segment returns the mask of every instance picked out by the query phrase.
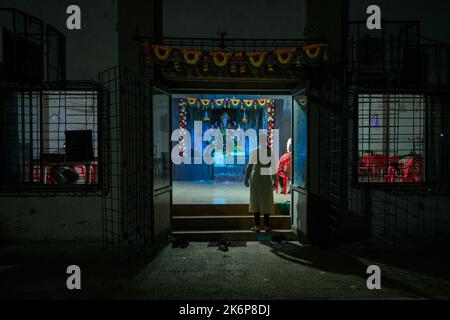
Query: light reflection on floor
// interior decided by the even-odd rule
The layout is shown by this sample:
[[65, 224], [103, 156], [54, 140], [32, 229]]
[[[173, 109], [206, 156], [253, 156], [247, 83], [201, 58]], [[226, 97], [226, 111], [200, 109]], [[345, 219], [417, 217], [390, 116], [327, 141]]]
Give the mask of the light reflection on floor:
[[[249, 198], [249, 189], [242, 183], [233, 182], [223, 183], [216, 183], [209, 181], [173, 181], [173, 203], [176, 204], [248, 204]], [[274, 193], [274, 203], [283, 203], [290, 200], [290, 194], [284, 195]]]

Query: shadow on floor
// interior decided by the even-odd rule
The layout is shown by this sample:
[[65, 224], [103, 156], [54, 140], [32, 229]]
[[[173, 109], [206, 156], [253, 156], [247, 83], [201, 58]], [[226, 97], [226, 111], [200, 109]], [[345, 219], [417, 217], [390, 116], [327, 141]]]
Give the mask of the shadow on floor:
[[[366, 280], [369, 276], [366, 272], [368, 266], [352, 256], [337, 250], [330, 249], [326, 250], [313, 247], [307, 247], [295, 244], [291, 242], [284, 242], [280, 244], [269, 241], [262, 241], [261, 244], [270, 247], [272, 253], [291, 262], [299, 264], [326, 272], [356, 276]], [[422, 298], [433, 299], [433, 297], [403, 281], [398, 280], [384, 274], [382, 274], [382, 286], [395, 290], [407, 292], [413, 296]]]

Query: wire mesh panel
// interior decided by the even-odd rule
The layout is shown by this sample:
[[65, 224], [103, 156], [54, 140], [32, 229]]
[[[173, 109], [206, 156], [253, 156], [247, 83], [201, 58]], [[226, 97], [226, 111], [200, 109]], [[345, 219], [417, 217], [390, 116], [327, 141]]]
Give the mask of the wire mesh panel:
[[3, 48], [3, 64], [0, 64], [0, 81], [17, 82], [58, 81], [64, 81], [66, 76], [65, 63], [65, 35], [52, 26], [47, 24], [40, 19], [27, 14], [19, 10], [6, 8], [0, 8], [0, 32], [2, 32]]
[[420, 38], [419, 23], [416, 21], [383, 21], [382, 26], [380, 30], [371, 30], [367, 29], [365, 21], [351, 21], [349, 24], [348, 71], [358, 74], [359, 80], [367, 80], [371, 78], [383, 77], [385, 86], [389, 84], [415, 85], [419, 82], [420, 68]]
[[151, 208], [152, 202], [151, 191], [151, 160], [150, 153], [151, 143], [149, 126], [151, 90], [148, 84], [126, 68], [115, 67], [100, 74], [100, 81], [103, 87], [107, 90], [110, 109], [109, 118], [109, 165], [108, 172], [110, 185], [108, 193], [104, 195], [103, 204], [103, 241], [106, 251], [129, 255], [138, 253], [143, 246], [150, 242], [152, 236], [151, 227]]
[[[352, 118], [348, 121], [351, 140], [349, 154], [355, 160], [350, 162], [348, 175], [353, 177], [353, 184], [349, 183], [348, 212], [367, 218], [370, 222], [370, 231], [371, 239], [387, 252], [396, 252], [405, 239], [434, 239], [447, 236], [450, 223], [448, 216], [449, 205], [448, 196], [449, 174], [448, 142], [449, 118], [449, 103], [448, 94], [440, 92], [400, 92], [368, 93], [367, 91], [349, 95], [349, 107]], [[382, 152], [391, 152], [397, 156], [398, 164], [389, 161], [383, 166], [375, 160]], [[418, 156], [422, 160], [421, 176], [407, 168], [405, 164], [413, 162]], [[371, 166], [364, 166], [364, 160], [372, 159]], [[378, 110], [383, 117], [373, 117]], [[360, 104], [365, 104], [361, 111]], [[357, 181], [365, 181], [355, 185]]]
[[80, 190], [84, 187], [99, 189], [101, 184], [101, 166], [99, 166], [99, 158], [101, 154], [99, 131], [99, 112], [100, 106], [99, 99], [100, 91], [96, 84], [66, 83], [62, 89], [59, 85], [49, 85], [45, 88], [34, 86], [26, 87], [19, 85], [3, 85], [0, 89], [0, 120], [3, 133], [0, 139], [2, 146], [1, 162], [0, 187], [2, 191], [7, 192], [14, 190], [35, 190], [39, 191], [52, 190]]
[[438, 182], [443, 176], [442, 158], [445, 154], [443, 143], [444, 133], [445, 111], [441, 103], [436, 103], [436, 98], [424, 94], [408, 93], [384, 93], [368, 94], [360, 93], [357, 97], [357, 131], [356, 180], [360, 183], [375, 183], [394, 184], [403, 183], [418, 184]]

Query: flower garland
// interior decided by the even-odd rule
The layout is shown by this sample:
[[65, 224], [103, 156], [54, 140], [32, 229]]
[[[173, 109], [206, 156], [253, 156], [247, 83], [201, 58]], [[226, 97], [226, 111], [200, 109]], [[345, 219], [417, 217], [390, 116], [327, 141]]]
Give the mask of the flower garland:
[[214, 62], [216, 66], [221, 67], [227, 66], [229, 58], [231, 54], [231, 53], [228, 52], [218, 51], [216, 52], [211, 52], [210, 54], [213, 58], [213, 62]]
[[187, 64], [192, 65], [196, 65], [200, 59], [202, 52], [198, 50], [182, 50], [183, 55], [185, 60]]
[[186, 99], [184, 98], [182, 99], [181, 99], [178, 105], [179, 111], [180, 123], [179, 128], [180, 126], [180, 131], [178, 149], [178, 153], [180, 157], [183, 157], [186, 149], [185, 143], [185, 139], [184, 138], [186, 134], [187, 124], [187, 116], [186, 103]]
[[157, 58], [159, 60], [163, 62], [168, 60], [171, 52], [171, 48], [169, 46], [159, 45], [153, 45], [152, 47], [155, 55]]
[[289, 64], [290, 63], [294, 53], [295, 53], [296, 50], [292, 48], [290, 49], [277, 50], [274, 52], [277, 57], [279, 63], [283, 65]]
[[270, 74], [275, 72], [277, 65], [282, 66], [286, 72], [285, 66], [292, 65], [292, 67], [298, 70], [309, 61], [318, 60], [328, 62], [328, 44], [312, 44], [297, 48], [292, 48], [280, 49], [272, 51], [239, 51], [235, 52], [229, 51], [207, 51], [195, 49], [182, 49], [174, 48], [164, 45], [156, 45], [144, 44], [145, 64], [150, 65], [154, 61], [165, 64], [169, 61], [175, 72], [181, 72], [185, 71], [184, 65], [193, 66], [199, 65], [198, 71], [205, 75], [209, 73], [211, 64], [221, 69], [230, 66], [229, 72], [233, 75], [242, 75], [246, 74], [248, 65], [253, 67], [254, 71], [260, 70], [263, 65], [266, 64], [266, 71]]
[[267, 107], [268, 125], [268, 146], [271, 148], [273, 145], [273, 131], [275, 128], [275, 104], [273, 100], [269, 100], [267, 101], [268, 105]]
[[311, 59], [316, 59], [319, 55], [321, 51], [321, 49], [323, 45], [308, 45], [304, 46], [304, 51], [310, 60]]
[[248, 52], [247, 55], [249, 59], [250, 64], [255, 68], [260, 68], [264, 61], [268, 53], [269, 52], [263, 51], [259, 51], [257, 52]]
[[186, 143], [184, 138], [187, 130], [187, 107], [202, 108], [205, 112], [203, 117], [203, 121], [209, 121], [210, 119], [207, 109], [235, 108], [235, 109], [240, 108], [245, 111], [241, 120], [244, 124], [248, 122], [246, 111], [246, 109], [255, 108], [267, 108], [267, 119], [268, 123], [267, 127], [268, 139], [268, 144], [271, 148], [273, 144], [273, 131], [275, 128], [275, 102], [271, 99], [242, 99], [244, 100], [234, 98], [210, 99], [187, 98], [183, 98], [179, 101], [178, 106], [180, 121], [179, 127], [180, 131], [178, 150], [180, 157], [183, 157], [184, 153], [186, 150]]

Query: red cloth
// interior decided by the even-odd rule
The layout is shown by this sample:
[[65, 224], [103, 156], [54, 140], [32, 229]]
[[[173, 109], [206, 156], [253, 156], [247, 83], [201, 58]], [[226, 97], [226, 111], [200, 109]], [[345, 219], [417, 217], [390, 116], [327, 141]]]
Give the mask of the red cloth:
[[278, 163], [277, 175], [276, 186], [276, 190], [278, 193], [278, 183], [279, 179], [283, 179], [284, 184], [283, 185], [283, 189], [282, 194], [286, 194], [287, 190], [287, 186], [292, 176], [292, 156], [290, 152], [283, 154]]

